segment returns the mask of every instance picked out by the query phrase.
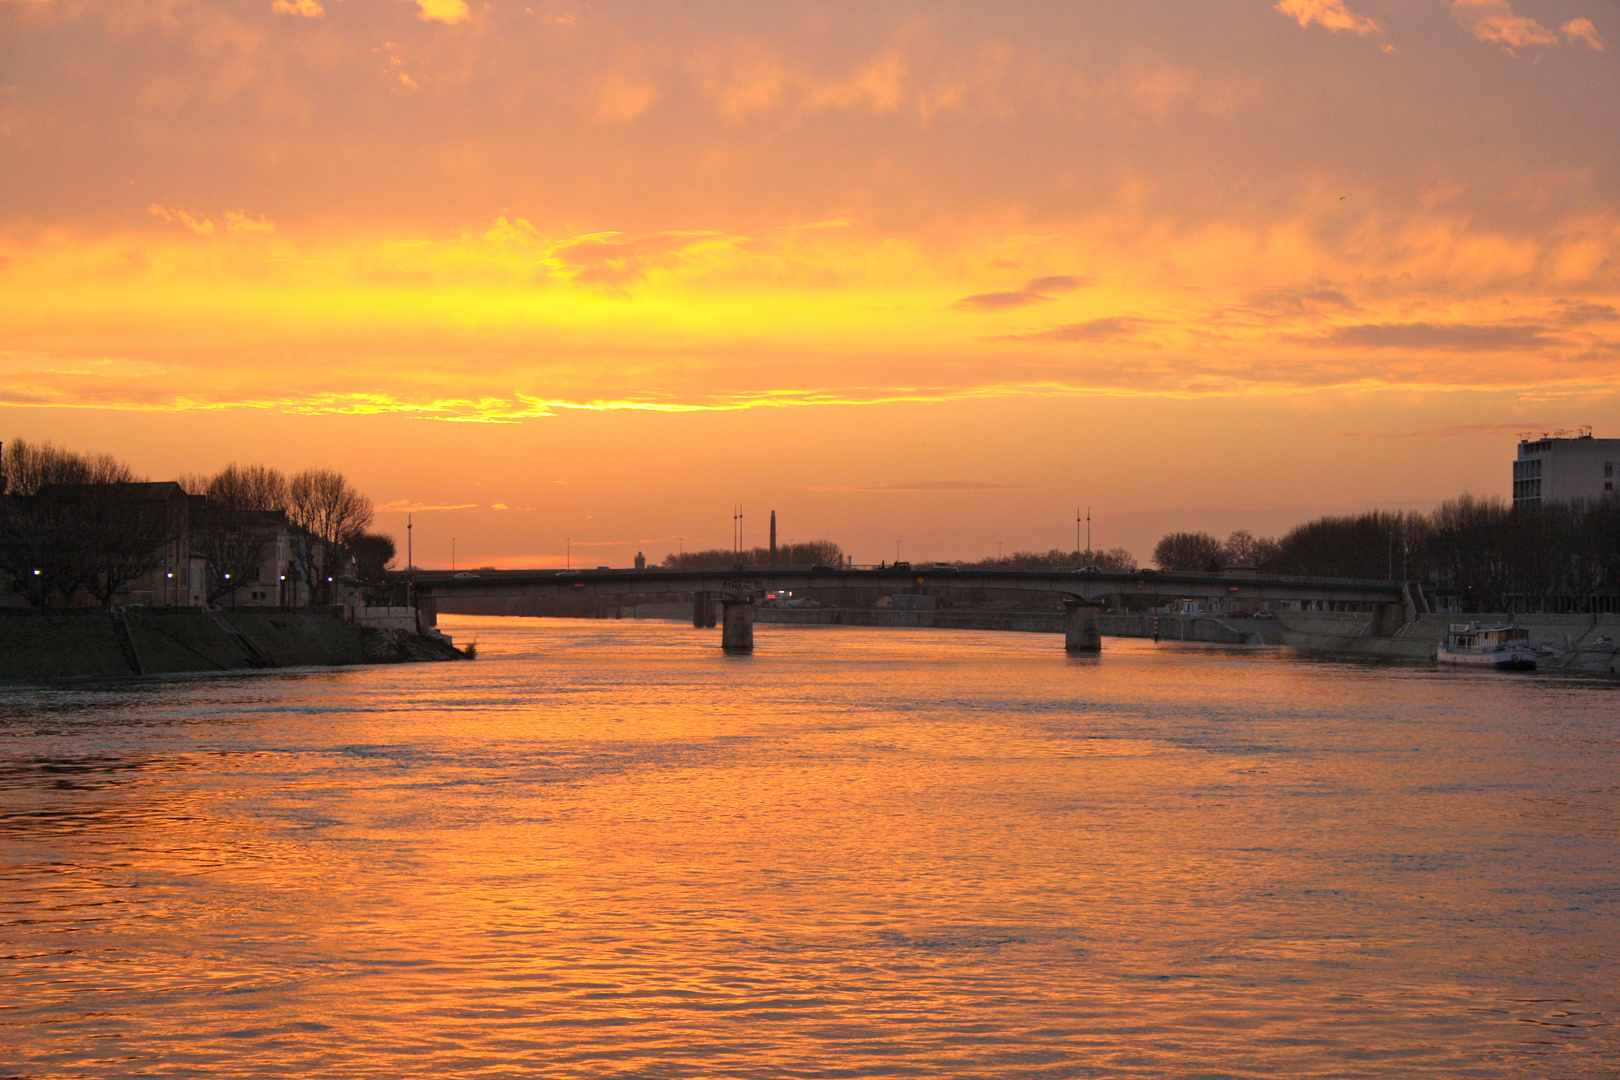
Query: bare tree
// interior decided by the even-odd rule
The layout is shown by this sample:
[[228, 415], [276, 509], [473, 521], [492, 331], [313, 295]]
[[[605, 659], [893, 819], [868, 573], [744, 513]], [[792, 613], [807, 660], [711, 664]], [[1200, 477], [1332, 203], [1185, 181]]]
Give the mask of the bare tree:
[[7, 494], [18, 496], [32, 496], [47, 484], [104, 484], [141, 481], [132, 469], [109, 454], [86, 454], [58, 447], [47, 441], [37, 444], [20, 438], [5, 443], [3, 463]]
[[335, 470], [311, 469], [296, 474], [289, 483], [287, 513], [290, 520], [319, 542], [319, 547], [306, 541], [295, 544], [294, 559], [298, 572], [310, 586], [312, 593], [327, 592], [325, 579], [334, 575], [342, 556], [370, 525], [373, 516], [372, 503]]
[[1154, 560], [1163, 570], [1206, 571], [1219, 570], [1222, 557], [1222, 544], [1215, 536], [1203, 532], [1166, 534], [1155, 546]]
[[233, 462], [213, 477], [208, 483], [205, 491], [210, 504], [226, 510], [241, 511], [286, 511], [290, 502], [289, 485], [284, 475], [275, 468], [259, 464], [242, 466]]
[[1246, 530], [1236, 530], [1229, 535], [1223, 547], [1222, 556], [1224, 566], [1260, 567], [1272, 562], [1278, 555], [1280, 546], [1277, 540], [1267, 537], [1257, 537]]
[[0, 500], [0, 568], [12, 579], [13, 589], [31, 605], [65, 604], [85, 582], [86, 568], [81, 548], [84, 540], [76, 508], [62, 503], [42, 502], [35, 497], [8, 497]]
[[[113, 597], [128, 583], [160, 568], [165, 563], [165, 548], [175, 535], [176, 523], [169, 518], [167, 505], [127, 498], [93, 497], [79, 501], [77, 508], [84, 575], [83, 586], [106, 607], [111, 605]], [[121, 490], [116, 488], [103, 488], [110, 497]]]

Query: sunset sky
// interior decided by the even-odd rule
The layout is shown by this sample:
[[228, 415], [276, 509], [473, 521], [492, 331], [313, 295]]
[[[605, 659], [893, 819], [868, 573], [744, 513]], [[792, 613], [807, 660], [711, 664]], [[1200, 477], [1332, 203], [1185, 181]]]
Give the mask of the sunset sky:
[[561, 565], [570, 538], [576, 566], [730, 543], [732, 505], [743, 503], [747, 542], [761, 542], [773, 507], [784, 539], [833, 538], [857, 559], [956, 558], [1073, 544], [1076, 505], [1092, 507], [1094, 541], [1147, 555], [1167, 528], [1277, 532], [1314, 514], [1377, 507], [1423, 508], [1464, 491], [1505, 495], [1516, 433], [1586, 425], [1620, 437], [1620, 7], [1610, 0], [1217, 0], [1206, 2], [754, 3], [498, 0], [0, 0], [0, 432], [118, 454], [155, 479], [246, 461], [339, 467], [380, 505], [379, 524], [404, 544], [404, 510], [414, 507], [417, 562], [467, 565]]

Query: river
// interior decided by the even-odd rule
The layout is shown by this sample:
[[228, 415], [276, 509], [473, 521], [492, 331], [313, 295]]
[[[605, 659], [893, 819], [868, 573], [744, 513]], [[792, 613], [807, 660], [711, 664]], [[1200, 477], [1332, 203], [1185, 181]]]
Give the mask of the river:
[[459, 644], [477, 638], [477, 662], [180, 678], [0, 692], [0, 1075], [219, 1077], [1614, 1077], [1620, 1051], [1620, 684], [1566, 677], [1316, 661], [1280, 653], [1106, 639], [1102, 658], [1070, 659], [1052, 635], [760, 625], [752, 657], [722, 655], [716, 633], [671, 623], [448, 618]]

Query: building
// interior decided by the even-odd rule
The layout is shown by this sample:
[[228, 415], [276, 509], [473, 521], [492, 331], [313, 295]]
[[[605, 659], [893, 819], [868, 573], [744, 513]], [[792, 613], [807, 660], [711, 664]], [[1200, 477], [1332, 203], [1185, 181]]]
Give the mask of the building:
[[1526, 439], [1519, 441], [1517, 458], [1513, 463], [1513, 506], [1531, 507], [1557, 501], [1566, 502], [1581, 499], [1596, 499], [1615, 495], [1616, 465], [1620, 460], [1620, 439], [1596, 439], [1588, 431], [1577, 435], [1546, 435], [1534, 440]]

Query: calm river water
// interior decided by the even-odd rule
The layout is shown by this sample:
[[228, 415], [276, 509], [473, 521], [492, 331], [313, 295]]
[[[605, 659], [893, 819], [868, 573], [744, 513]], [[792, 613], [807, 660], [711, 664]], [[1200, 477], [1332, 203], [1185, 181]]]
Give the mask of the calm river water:
[[717, 633], [669, 623], [446, 619], [458, 641], [478, 638], [478, 662], [151, 681], [49, 690], [0, 689], [0, 1076], [587, 1077], [1615, 1077], [1620, 1057], [1620, 684], [1541, 675], [1443, 672], [1107, 639], [1101, 660], [1070, 660], [1050, 635], [761, 626], [752, 658], [721, 655]]

